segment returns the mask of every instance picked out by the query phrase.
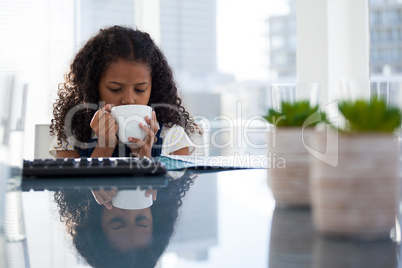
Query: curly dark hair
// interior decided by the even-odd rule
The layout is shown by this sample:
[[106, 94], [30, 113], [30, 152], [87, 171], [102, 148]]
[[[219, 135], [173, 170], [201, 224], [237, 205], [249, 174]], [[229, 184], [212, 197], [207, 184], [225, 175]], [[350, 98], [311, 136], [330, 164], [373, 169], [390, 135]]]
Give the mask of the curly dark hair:
[[[171, 127], [175, 124], [183, 127], [188, 134], [194, 132], [194, 126], [193, 121], [188, 112], [182, 105], [182, 101], [178, 94], [178, 91], [171, 68], [162, 52], [154, 42], [149, 34], [136, 29], [120, 26], [113, 26], [101, 30], [84, 45], [76, 55], [70, 67], [70, 71], [64, 76], [65, 81], [59, 85], [58, 98], [53, 105], [53, 117], [50, 127], [50, 133], [57, 136], [60, 146], [62, 141], [67, 141], [67, 130], [80, 142], [85, 142], [90, 139], [91, 133], [90, 122], [99, 106], [99, 84], [102, 76], [110, 65], [120, 59], [141, 63], [150, 67], [152, 80], [152, 87], [150, 99], [148, 105], [154, 108], [159, 121], [163, 122], [165, 126]], [[71, 110], [75, 111], [71, 119], [67, 118]]]
[[196, 175], [188, 173], [185, 173], [180, 179], [170, 179], [167, 187], [158, 190], [158, 197], [151, 207], [151, 211], [153, 219], [153, 226], [152, 241], [150, 245], [146, 247], [126, 252], [120, 252], [112, 247], [103, 232], [101, 225], [101, 217], [104, 206], [97, 204], [90, 191], [59, 191], [54, 193], [54, 199], [58, 206], [61, 221], [65, 222], [67, 228], [67, 232], [71, 235], [73, 244], [82, 257], [93, 267], [142, 267], [140, 268], [154, 267], [166, 248], [174, 231], [174, 227], [179, 214], [178, 210], [182, 203], [182, 199], [193, 183]]

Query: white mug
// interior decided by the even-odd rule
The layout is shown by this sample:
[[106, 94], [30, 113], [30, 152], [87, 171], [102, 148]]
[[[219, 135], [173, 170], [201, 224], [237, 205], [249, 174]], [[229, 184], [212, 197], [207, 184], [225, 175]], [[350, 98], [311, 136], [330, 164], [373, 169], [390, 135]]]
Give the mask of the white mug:
[[144, 140], [146, 136], [146, 132], [139, 127], [139, 123], [144, 123], [142, 124], [147, 125], [145, 118], [147, 116], [152, 119], [152, 109], [150, 106], [142, 105], [119, 105], [111, 108], [111, 116], [115, 119], [117, 124], [119, 128], [117, 134], [120, 141], [124, 143], [130, 143], [128, 139], [129, 137], [133, 137], [142, 140]]
[[145, 190], [141, 190], [138, 188], [134, 190], [119, 190], [112, 200], [112, 205], [118, 208], [123, 209], [128, 209], [132, 210], [139, 209], [143, 209], [151, 206], [153, 203], [152, 194], [148, 197], [145, 196], [146, 191]]

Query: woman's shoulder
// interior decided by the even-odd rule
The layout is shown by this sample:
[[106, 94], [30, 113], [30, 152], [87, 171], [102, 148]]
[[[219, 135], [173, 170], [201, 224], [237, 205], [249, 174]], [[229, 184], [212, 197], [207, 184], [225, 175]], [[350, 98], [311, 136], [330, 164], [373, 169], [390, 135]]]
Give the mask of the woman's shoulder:
[[56, 134], [50, 146], [49, 150], [49, 154], [53, 156], [54, 157], [56, 157], [57, 151], [70, 150], [75, 150], [74, 147], [76, 140], [73, 136], [68, 137], [66, 140], [67, 141], [62, 141], [60, 142], [57, 136]]
[[169, 154], [182, 148], [189, 147], [190, 154], [194, 149], [195, 147], [193, 143], [185, 131], [184, 128], [178, 125], [173, 125], [170, 127], [162, 126], [160, 137], [163, 139], [163, 143], [162, 154]]
[[183, 139], [189, 139], [189, 138], [183, 127], [178, 125], [172, 125], [171, 127], [163, 126], [161, 130], [160, 137], [164, 139], [164, 141], [168, 141], [167, 140], [171, 141], [175, 141]]
[[171, 126], [167, 126], [163, 125], [161, 131], [161, 135], [164, 134], [164, 135], [169, 134], [176, 132], [180, 132], [185, 130], [184, 129], [182, 126], [175, 124]]
[[191, 127], [189, 133], [187, 133], [185, 129], [182, 126], [175, 124], [169, 127], [164, 125], [163, 126], [161, 132], [161, 136], [163, 132], [164, 136], [165, 135], [167, 134], [181, 132], [179, 133], [184, 132], [186, 135], [191, 136], [194, 134], [200, 134], [202, 135], [204, 131], [203, 130], [199, 125], [194, 123]]

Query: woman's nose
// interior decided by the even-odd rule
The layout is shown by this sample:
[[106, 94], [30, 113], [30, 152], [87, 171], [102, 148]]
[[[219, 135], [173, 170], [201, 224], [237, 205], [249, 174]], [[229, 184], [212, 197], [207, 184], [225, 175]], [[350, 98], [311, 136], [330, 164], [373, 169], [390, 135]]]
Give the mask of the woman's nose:
[[135, 104], [135, 95], [133, 91], [131, 90], [126, 90], [123, 95], [122, 98], [122, 105], [133, 104]]

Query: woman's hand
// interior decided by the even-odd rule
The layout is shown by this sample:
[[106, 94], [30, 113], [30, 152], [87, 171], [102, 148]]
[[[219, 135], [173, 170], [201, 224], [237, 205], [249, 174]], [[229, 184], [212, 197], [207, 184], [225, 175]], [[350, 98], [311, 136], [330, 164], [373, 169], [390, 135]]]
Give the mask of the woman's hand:
[[157, 133], [158, 129], [158, 125], [156, 119], [156, 115], [154, 111], [152, 113], [152, 119], [147, 116], [145, 117], [145, 121], [146, 121], [148, 125], [147, 125], [140, 123], [139, 125], [142, 130], [146, 132], [147, 135], [144, 141], [136, 138], [130, 137], [128, 139], [132, 144], [127, 145], [130, 147], [132, 153], [137, 156], [140, 157], [151, 157], [151, 154], [152, 146], [154, 142], [155, 134]]
[[116, 134], [118, 130], [118, 126], [115, 120], [110, 113], [111, 105], [107, 104], [106, 106], [96, 112], [91, 121], [90, 125], [92, 129], [95, 133], [97, 137], [98, 141], [98, 147], [104, 148], [104, 147], [108, 148], [112, 148], [114, 149], [117, 144], [118, 140]]
[[[117, 189], [113, 187], [111, 190], [108, 190], [106, 191], [102, 188], [98, 191], [91, 190], [92, 193], [96, 201], [99, 205], [104, 205], [108, 210], [112, 209], [112, 204], [111, 202], [114, 196], [116, 196], [117, 192]], [[148, 189], [147, 193], [149, 191]]]

